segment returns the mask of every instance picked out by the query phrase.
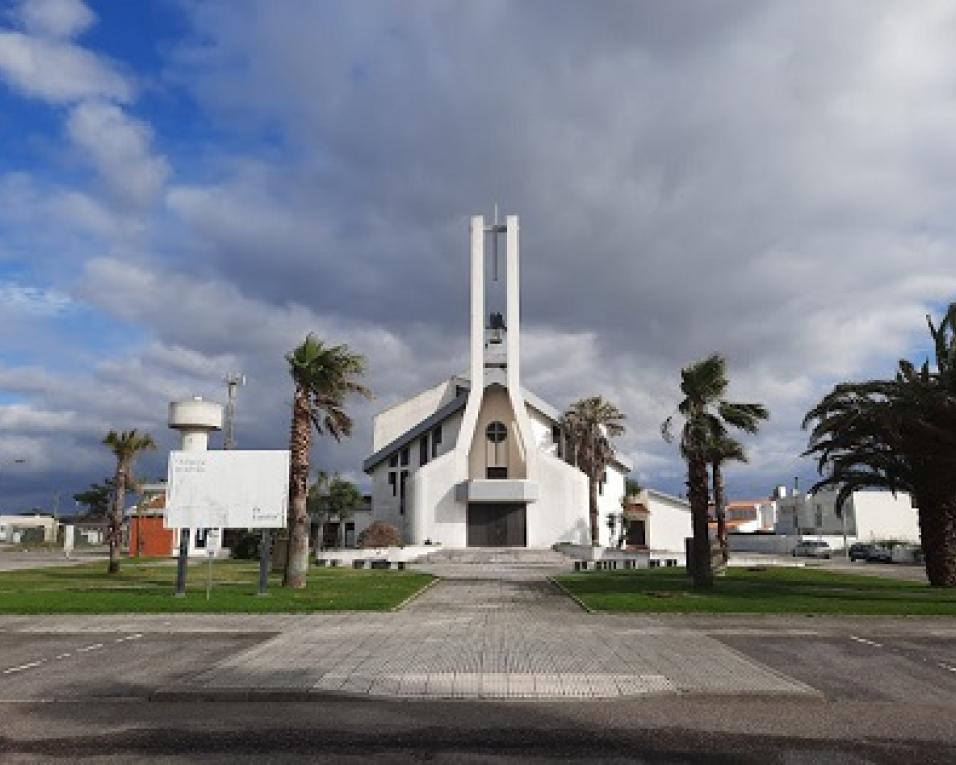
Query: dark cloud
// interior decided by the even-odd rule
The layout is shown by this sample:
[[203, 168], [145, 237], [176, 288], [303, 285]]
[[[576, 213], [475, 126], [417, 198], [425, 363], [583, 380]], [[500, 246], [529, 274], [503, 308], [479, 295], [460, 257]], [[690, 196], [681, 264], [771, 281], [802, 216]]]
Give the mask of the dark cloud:
[[[166, 83], [190, 91], [202, 112], [228, 140], [189, 152], [200, 164], [152, 156], [148, 140], [136, 152], [138, 170], [171, 166], [163, 210], [139, 222], [149, 233], [129, 245], [129, 220], [118, 212], [113, 222], [93, 199], [73, 197], [69, 211], [110, 246], [87, 254], [77, 297], [156, 338], [121, 362], [105, 360], [70, 391], [19, 388], [37, 407], [75, 411], [106, 377], [124, 382], [91, 405], [104, 416], [133, 418], [148, 405], [154, 427], [162, 429], [165, 398], [181, 392], [218, 392], [225, 367], [244, 369], [251, 381], [241, 400], [240, 434], [245, 445], [278, 445], [284, 439], [289, 392], [281, 356], [310, 329], [367, 353], [377, 402], [356, 405], [357, 435], [341, 448], [322, 443], [316, 457], [326, 465], [354, 473], [368, 448], [370, 413], [463, 367], [467, 310], [467, 215], [492, 209], [521, 214], [527, 384], [558, 405], [597, 390], [622, 403], [631, 425], [623, 444], [646, 479], [679, 490], [680, 464], [657, 430], [676, 402], [679, 367], [716, 349], [728, 355], [736, 396], [768, 402], [775, 417], [754, 444], [751, 466], [731, 472], [732, 491], [755, 494], [810, 468], [799, 460], [801, 414], [836, 378], [884, 372], [922, 336], [924, 311], [956, 294], [950, 202], [956, 185], [954, 9], [947, 3], [573, 3], [569, 2], [385, 3], [229, 2], [188, 7], [191, 36], [170, 48]], [[145, 388], [140, 376], [156, 368], [162, 383]]]

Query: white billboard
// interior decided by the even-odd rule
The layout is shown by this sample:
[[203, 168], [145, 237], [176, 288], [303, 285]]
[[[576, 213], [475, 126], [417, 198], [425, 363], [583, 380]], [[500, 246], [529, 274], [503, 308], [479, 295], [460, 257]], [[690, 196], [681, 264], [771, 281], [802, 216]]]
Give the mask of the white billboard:
[[170, 451], [164, 527], [169, 528], [285, 528], [288, 506], [290, 457], [288, 451], [223, 450], [219, 451]]

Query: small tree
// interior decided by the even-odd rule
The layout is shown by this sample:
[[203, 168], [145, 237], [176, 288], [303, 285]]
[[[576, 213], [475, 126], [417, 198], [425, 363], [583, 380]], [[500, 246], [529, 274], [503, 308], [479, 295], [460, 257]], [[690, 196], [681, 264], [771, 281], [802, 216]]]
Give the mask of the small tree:
[[371, 398], [371, 391], [357, 381], [367, 369], [364, 357], [350, 352], [347, 346], [328, 346], [310, 334], [305, 341], [286, 356], [294, 386], [290, 439], [289, 549], [283, 585], [292, 588], [305, 588], [308, 563], [308, 542], [309, 538], [307, 501], [313, 429], [320, 434], [329, 433], [336, 441], [351, 434], [352, 420], [344, 408], [346, 396], [353, 393]]
[[[770, 416], [768, 410], [762, 404], [729, 402], [723, 398], [729, 383], [726, 374], [726, 362], [720, 354], [714, 354], [681, 370], [681, 390], [684, 397], [677, 409], [684, 419], [679, 451], [688, 465], [688, 492], [691, 509], [693, 531], [692, 558], [688, 563], [696, 587], [709, 587], [713, 585], [713, 575], [708, 520], [708, 465], [712, 455], [710, 451], [711, 445], [727, 437], [727, 425], [751, 433], [756, 432], [757, 422]], [[667, 441], [671, 440], [671, 417], [662, 424], [662, 434]]]
[[916, 502], [927, 577], [933, 587], [956, 587], [956, 303], [950, 305], [938, 328], [927, 316], [935, 353], [935, 366], [927, 361], [920, 367], [901, 359], [894, 379], [839, 383], [805, 416], [804, 427], [812, 427], [806, 454], [816, 457], [821, 478], [811, 491], [827, 487], [837, 490], [837, 507], [842, 514], [843, 504], [856, 490], [870, 488], [909, 492]]
[[103, 440], [103, 444], [109, 447], [117, 461], [114, 485], [113, 510], [111, 514], [108, 530], [108, 537], [110, 552], [108, 574], [118, 573], [120, 569], [119, 555], [125, 506], [125, 494], [128, 486], [136, 485], [132, 473], [132, 465], [137, 455], [148, 449], [155, 449], [155, 443], [150, 434], [133, 430], [118, 432], [111, 430]]
[[72, 495], [75, 501], [87, 508], [83, 516], [90, 518], [101, 518], [106, 516], [110, 509], [110, 503], [115, 487], [115, 479], [107, 478], [101, 484], [93, 483], [85, 490]]
[[319, 521], [320, 525], [325, 522], [331, 522], [334, 518], [339, 524], [339, 540], [340, 546], [344, 547], [345, 543], [344, 537], [346, 521], [353, 516], [356, 509], [362, 505], [363, 497], [358, 488], [354, 484], [337, 474], [330, 479], [324, 474], [320, 474], [319, 480], [310, 488], [309, 507], [309, 513]]
[[597, 395], [574, 402], [565, 413], [562, 420], [562, 429], [567, 435], [575, 465], [587, 475], [589, 482], [589, 501], [591, 546], [599, 546], [599, 523], [598, 488], [603, 479], [608, 465], [613, 458], [614, 451], [611, 439], [623, 434], [625, 429], [623, 423], [625, 416], [615, 405]]

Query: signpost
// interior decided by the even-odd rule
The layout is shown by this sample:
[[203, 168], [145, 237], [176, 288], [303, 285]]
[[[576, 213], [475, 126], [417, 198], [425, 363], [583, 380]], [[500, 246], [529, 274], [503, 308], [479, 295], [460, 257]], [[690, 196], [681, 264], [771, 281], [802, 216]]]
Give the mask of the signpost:
[[[224, 450], [220, 451], [170, 451], [167, 487], [167, 500], [163, 523], [166, 528], [190, 529], [195, 528], [217, 529], [230, 528], [262, 529], [285, 528], [288, 512], [289, 452], [285, 450], [263, 451]], [[209, 539], [209, 569], [207, 579], [207, 600], [210, 594], [212, 558], [218, 546], [211, 532]], [[259, 594], [265, 594], [265, 584], [260, 570]]]

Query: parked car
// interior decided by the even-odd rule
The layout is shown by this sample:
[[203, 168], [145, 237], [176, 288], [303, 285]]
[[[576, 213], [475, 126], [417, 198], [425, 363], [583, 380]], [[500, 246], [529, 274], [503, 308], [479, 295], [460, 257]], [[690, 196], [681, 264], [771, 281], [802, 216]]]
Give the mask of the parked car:
[[850, 561], [853, 562], [859, 560], [868, 561], [871, 552], [875, 546], [871, 544], [861, 543], [854, 543], [849, 548], [848, 552]]
[[866, 559], [869, 562], [892, 563], [892, 552], [889, 548], [873, 545]]
[[831, 556], [831, 549], [829, 545], [826, 541], [818, 540], [805, 540], [798, 543], [795, 547], [792, 552], [793, 557], [804, 557], [829, 559]]

